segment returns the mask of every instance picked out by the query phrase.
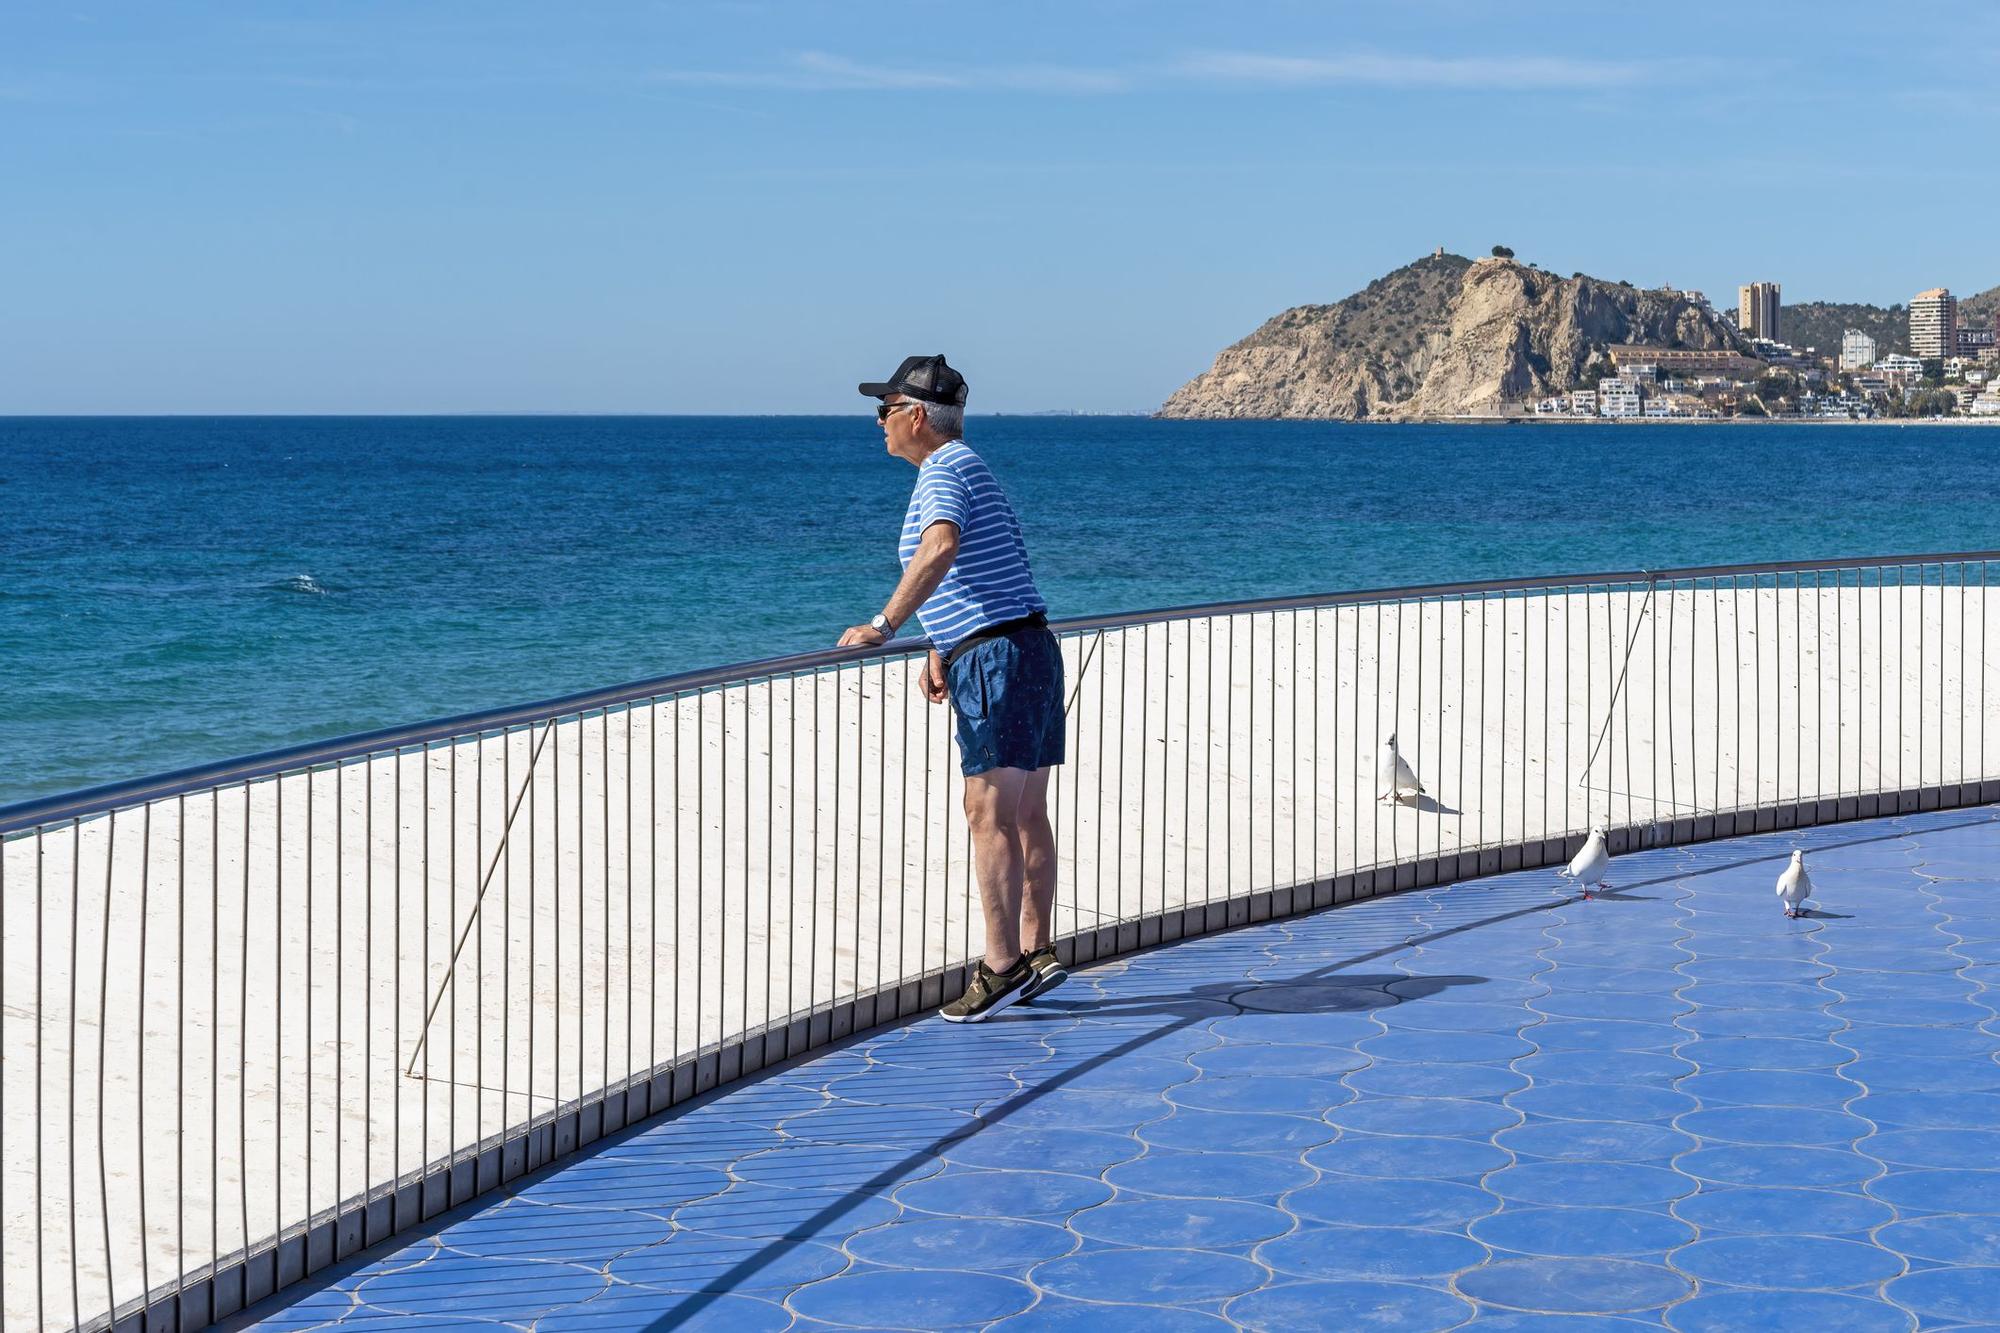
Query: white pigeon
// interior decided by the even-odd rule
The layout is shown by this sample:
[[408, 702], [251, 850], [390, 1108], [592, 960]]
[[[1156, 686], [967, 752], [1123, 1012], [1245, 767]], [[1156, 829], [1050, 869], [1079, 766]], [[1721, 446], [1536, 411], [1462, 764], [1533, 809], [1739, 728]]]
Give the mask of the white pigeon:
[[1381, 758], [1378, 786], [1378, 801], [1402, 802], [1407, 798], [1413, 800], [1426, 792], [1409, 764], [1398, 751], [1396, 736], [1392, 733], [1387, 739]]
[[1603, 879], [1611, 861], [1607, 843], [1608, 830], [1603, 824], [1592, 829], [1584, 845], [1560, 874], [1582, 887], [1584, 900], [1590, 900], [1594, 892], [1612, 887]]
[[1777, 879], [1775, 891], [1785, 905], [1785, 914], [1789, 918], [1806, 916], [1804, 905], [1814, 888], [1805, 866], [1802, 850], [1793, 850], [1790, 863]]

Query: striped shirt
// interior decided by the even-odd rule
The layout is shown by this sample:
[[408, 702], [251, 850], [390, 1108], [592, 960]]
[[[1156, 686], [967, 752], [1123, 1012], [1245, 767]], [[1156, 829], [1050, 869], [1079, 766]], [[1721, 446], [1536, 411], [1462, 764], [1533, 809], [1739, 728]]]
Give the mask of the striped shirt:
[[949, 521], [959, 528], [959, 546], [953, 566], [917, 614], [936, 651], [947, 654], [963, 639], [981, 628], [1048, 609], [1034, 583], [1020, 526], [1005, 494], [982, 458], [961, 441], [951, 441], [934, 452], [919, 469], [899, 543], [899, 557], [905, 569], [916, 554], [922, 532], [935, 522]]

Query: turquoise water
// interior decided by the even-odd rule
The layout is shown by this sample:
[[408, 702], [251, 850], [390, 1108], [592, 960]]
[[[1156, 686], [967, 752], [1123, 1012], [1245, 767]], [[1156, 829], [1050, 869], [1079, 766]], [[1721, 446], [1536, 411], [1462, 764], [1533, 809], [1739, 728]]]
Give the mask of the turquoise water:
[[[0, 803], [346, 732], [539, 698], [646, 676], [821, 647], [879, 608], [899, 573], [893, 549], [913, 473], [884, 452], [870, 415], [834, 418], [336, 418], [0, 419]], [[1483, 577], [2000, 546], [2000, 430], [1893, 426], [1354, 426], [1329, 423], [1165, 422], [1134, 418], [975, 418], [968, 432], [1016, 499], [1040, 581], [1057, 617], [1256, 596]]]

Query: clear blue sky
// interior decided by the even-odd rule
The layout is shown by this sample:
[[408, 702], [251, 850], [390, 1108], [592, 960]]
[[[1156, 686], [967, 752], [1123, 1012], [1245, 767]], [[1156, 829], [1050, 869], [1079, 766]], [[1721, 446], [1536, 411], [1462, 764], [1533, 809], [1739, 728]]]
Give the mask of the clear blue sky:
[[0, 412], [851, 411], [854, 381], [882, 376], [904, 353], [946, 350], [968, 373], [975, 410], [1150, 409], [1222, 347], [1287, 305], [1334, 299], [1438, 245], [1473, 255], [1500, 241], [1552, 269], [1732, 293], [1743, 280], [1779, 280], [1787, 298], [1899, 301], [1932, 284], [1971, 292], [1999, 282], [1993, 77], [2000, 36], [1983, 6], [1863, 3], [1493, 4], [1487, 0], [894, 3], [508, 3], [0, 0]]

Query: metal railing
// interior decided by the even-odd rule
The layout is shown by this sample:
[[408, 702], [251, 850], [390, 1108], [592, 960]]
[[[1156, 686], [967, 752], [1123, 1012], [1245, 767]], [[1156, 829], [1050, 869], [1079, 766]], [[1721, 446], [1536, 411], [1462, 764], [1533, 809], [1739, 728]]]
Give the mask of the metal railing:
[[[0, 1215], [5, 1330], [123, 1323], [194, 1327], [647, 1115], [753, 1070], [949, 997], [983, 949], [948, 714], [921, 698], [914, 643], [777, 659], [312, 746], [0, 809]], [[1615, 848], [2000, 798], [2000, 672], [1987, 657], [1991, 552], [1458, 584], [1221, 605], [1061, 622], [1070, 753], [1050, 791], [1059, 852], [1058, 931], [1077, 960], [1421, 883], [1561, 861], [1590, 824], [1609, 824]], [[1379, 801], [1378, 758], [1393, 733], [1426, 789], [1415, 801]]]

